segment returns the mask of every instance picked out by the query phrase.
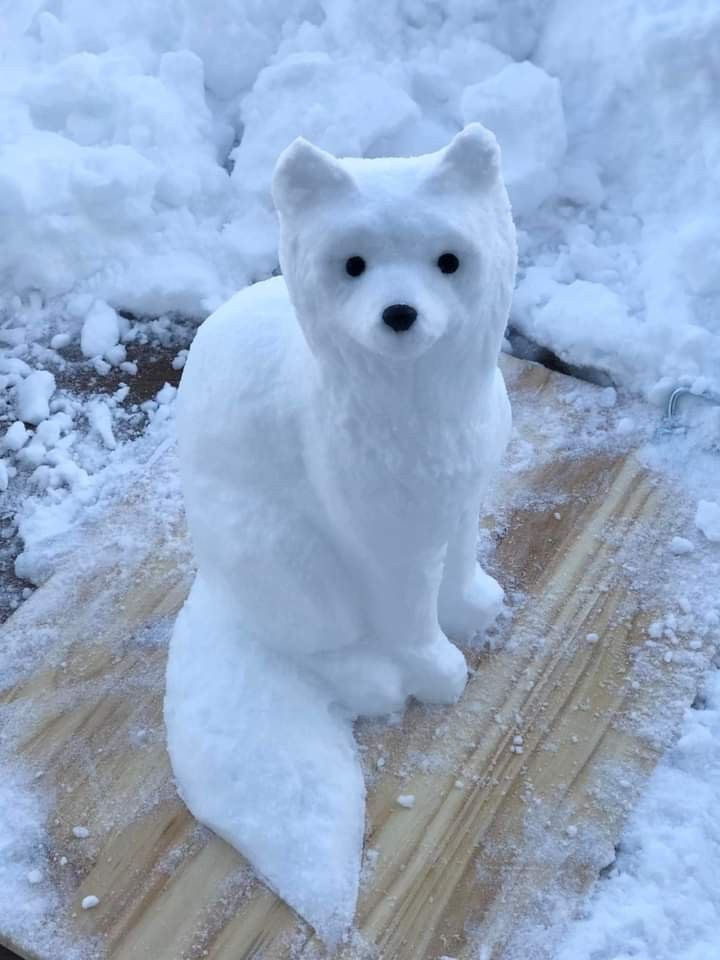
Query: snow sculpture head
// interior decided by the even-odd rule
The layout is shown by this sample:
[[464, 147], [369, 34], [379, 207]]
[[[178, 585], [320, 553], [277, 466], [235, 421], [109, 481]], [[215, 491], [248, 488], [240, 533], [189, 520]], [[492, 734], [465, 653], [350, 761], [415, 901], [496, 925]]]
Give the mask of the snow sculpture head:
[[495, 360], [505, 324], [516, 257], [515, 237], [508, 198], [501, 178], [499, 149], [494, 136], [479, 124], [471, 124], [440, 152], [420, 157], [380, 159], [337, 159], [299, 137], [279, 157], [274, 176], [273, 195], [280, 219], [280, 262], [295, 310], [309, 345], [319, 360], [328, 353], [350, 359], [369, 353], [399, 362], [414, 360], [442, 342], [453, 341], [453, 349], [476, 350]]

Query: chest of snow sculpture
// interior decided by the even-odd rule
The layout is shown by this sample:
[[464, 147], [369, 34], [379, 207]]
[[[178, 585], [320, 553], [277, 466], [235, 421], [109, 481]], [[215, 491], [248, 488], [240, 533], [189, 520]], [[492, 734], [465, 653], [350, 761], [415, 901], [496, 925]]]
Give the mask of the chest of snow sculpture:
[[480, 125], [471, 125], [439, 153], [408, 159], [338, 160], [300, 139], [279, 157], [272, 191], [279, 214], [281, 276], [240, 291], [202, 325], [190, 352], [177, 399], [179, 448], [187, 515], [199, 571], [171, 641], [166, 704], [169, 749], [180, 791], [193, 812], [246, 854], [266, 880], [329, 941], [336, 940], [354, 916], [362, 838], [364, 791], [350, 726], [352, 717], [397, 711], [410, 695], [435, 704], [456, 701], [466, 682], [465, 658], [453, 642], [485, 628], [497, 615], [503, 591], [476, 563], [478, 508], [482, 489], [507, 444], [510, 410], [497, 359], [509, 309], [516, 262], [515, 236], [495, 138]]

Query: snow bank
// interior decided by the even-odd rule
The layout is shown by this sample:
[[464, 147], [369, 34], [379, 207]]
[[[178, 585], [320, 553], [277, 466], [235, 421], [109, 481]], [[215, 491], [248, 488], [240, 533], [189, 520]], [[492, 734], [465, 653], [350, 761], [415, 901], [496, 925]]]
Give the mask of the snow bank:
[[626, 830], [612, 878], [599, 887], [587, 916], [576, 923], [557, 954], [557, 960], [613, 960], [631, 956], [637, 960], [703, 960], [717, 956], [720, 924], [720, 897], [716, 875], [720, 861], [720, 762], [720, 673], [708, 677], [705, 709], [688, 710], [678, 744], [658, 768]]
[[[308, 0], [286, 0], [237, 9], [222, 0], [206, 5], [154, 0], [133, 12], [120, 0], [98, 6], [87, 0], [70, 0], [58, 11], [34, 0], [21, 0], [8, 16], [1, 39], [7, 60], [0, 83], [0, 216], [7, 241], [0, 250], [0, 282], [8, 310], [34, 290], [60, 307], [80, 292], [135, 312], [158, 313], [172, 309], [202, 316], [241, 285], [269, 274], [277, 265], [275, 224], [268, 193], [272, 163], [282, 148], [300, 133], [334, 153], [370, 156], [437, 149], [464, 123], [477, 119], [496, 130], [505, 154], [505, 168], [516, 213], [525, 232], [525, 266], [515, 324], [569, 360], [601, 366], [617, 379], [643, 390], [670, 378], [692, 383], [704, 375], [718, 383], [720, 270], [712, 211], [720, 206], [720, 187], [713, 173], [720, 158], [720, 126], [712, 74], [712, 51], [720, 30], [720, 11], [699, 0], [668, 6], [660, 0], [616, 0], [589, 11], [569, 1], [470, 4], [464, 0], [375, 7]], [[568, 316], [577, 318], [573, 336], [568, 336]], [[585, 318], [601, 314], [599, 327]]]
[[[600, 207], [561, 185], [560, 193], [582, 208], [565, 212], [569, 228], [544, 269], [548, 277], [564, 285], [578, 279], [601, 284], [618, 295], [626, 313], [615, 310], [600, 331], [592, 332], [579, 317], [575, 343], [560, 342], [561, 353], [572, 360], [575, 348], [584, 349], [588, 335], [597, 339], [598, 363], [635, 388], [648, 389], [658, 380], [667, 388], [673, 380], [701, 388], [720, 382], [720, 263], [715, 212], [720, 208], [720, 102], [717, 97], [716, 51], [720, 36], [720, 7], [700, 0], [669, 4], [661, 0], [616, 0], [591, 6], [560, 0], [550, 7], [535, 61], [560, 80], [569, 138], [566, 172], [573, 181], [599, 175], [605, 195]], [[538, 308], [523, 312], [519, 322], [554, 344], [554, 310], [545, 297]], [[547, 309], [540, 328], [536, 328], [538, 310]], [[578, 221], [586, 227], [579, 235], [574, 228]], [[531, 247], [528, 259], [537, 259]]]

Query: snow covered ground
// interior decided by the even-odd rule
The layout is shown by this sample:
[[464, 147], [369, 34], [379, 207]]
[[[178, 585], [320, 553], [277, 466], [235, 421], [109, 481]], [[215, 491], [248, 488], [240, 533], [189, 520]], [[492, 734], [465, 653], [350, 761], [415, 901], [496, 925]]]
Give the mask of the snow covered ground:
[[678, 743], [656, 771], [645, 794], [628, 825], [616, 861], [608, 877], [600, 882], [584, 914], [564, 936], [556, 960], [623, 960], [631, 957], [640, 960], [712, 960], [720, 955], [720, 891], [717, 880], [720, 818], [720, 672], [709, 675], [701, 708], [688, 710]]
[[[520, 235], [521, 268], [512, 317], [513, 343], [522, 335], [593, 377], [662, 404], [675, 384], [720, 393], [720, 248], [716, 237], [720, 199], [720, 101], [717, 96], [720, 7], [711, 0], [613, 0], [590, 6], [565, 0], [392, 0], [384, 5], [343, 0], [151, 0], [139, 5], [123, 0], [0, 0], [0, 521], [1, 609], [8, 610], [54, 569], [80, 519], [101, 511], [123, 491], [135, 467], [171, 436], [174, 388], [196, 325], [231, 292], [276, 270], [276, 229], [268, 192], [276, 154], [298, 133], [339, 154], [373, 156], [435, 150], [466, 122], [480, 119], [498, 133]], [[717, 834], [718, 688], [714, 675], [707, 682], [707, 710], [692, 712], [679, 748], [662, 767], [632, 825], [612, 879], [605, 880], [584, 921], [570, 933], [565, 957], [712, 957], [711, 932], [720, 928], [720, 904], [710, 888], [720, 869], [720, 839]], [[698, 500], [697, 528], [686, 536], [714, 552], [704, 587], [708, 611], [718, 592], [720, 458], [720, 415], [708, 406], [696, 424], [697, 443], [660, 466], [681, 475]]]

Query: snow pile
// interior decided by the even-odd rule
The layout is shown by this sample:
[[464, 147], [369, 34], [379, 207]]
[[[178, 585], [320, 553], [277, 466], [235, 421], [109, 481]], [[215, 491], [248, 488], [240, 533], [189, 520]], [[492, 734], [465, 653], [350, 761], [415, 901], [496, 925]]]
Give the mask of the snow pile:
[[[204, 298], [229, 292], [219, 234], [228, 212], [229, 181], [217, 157], [233, 138], [230, 128], [213, 119], [206, 101], [202, 61], [180, 41], [180, 23], [170, 2], [156, 2], [133, 14], [123, 2], [110, 2], [101, 9], [87, 0], [74, 0], [56, 14], [37, 2], [19, 2], [6, 17], [3, 41], [5, 60], [0, 90], [3, 148], [0, 158], [0, 213], [6, 233], [14, 235], [0, 255], [0, 281], [10, 310], [13, 292], [23, 297], [35, 289], [47, 298], [97, 293], [130, 310], [160, 312], [168, 307], [198, 311]], [[184, 25], [192, 30], [192, 14]]]
[[610, 879], [599, 886], [587, 917], [577, 922], [556, 955], [557, 960], [618, 960], [621, 956], [645, 960], [703, 960], [717, 956], [720, 924], [720, 892], [717, 881], [720, 850], [720, 675], [716, 671], [707, 678], [705, 709], [688, 710], [679, 741], [655, 773], [626, 830], [621, 849]]
[[720, 182], [715, 172], [720, 162], [720, 102], [717, 97], [716, 50], [720, 37], [720, 7], [698, 0], [669, 4], [661, 0], [615, 0], [590, 7], [567, 0], [558, 0], [549, 9], [534, 60], [560, 80], [568, 132], [568, 151], [561, 179], [559, 213], [567, 222], [541, 254], [531, 237], [527, 251], [528, 275], [519, 285], [518, 322], [532, 338], [552, 346], [567, 359], [604, 368], [623, 383], [662, 394], [677, 380], [700, 392], [720, 382], [720, 261], [714, 211], [720, 208]]
[[720, 187], [713, 173], [720, 157], [720, 107], [714, 93], [712, 52], [720, 30], [720, 10], [700, 0], [669, 6], [660, 0], [615, 0], [587, 11], [569, 0], [471, 4], [465, 0], [407, 5], [332, 4], [322, 0], [281, 0], [239, 8], [219, 0], [209, 5], [155, 0], [132, 12], [123, 1], [69, 0], [59, 8], [34, 0], [20, 0], [7, 15], [1, 40], [6, 57], [0, 87], [0, 214], [6, 241], [0, 249], [0, 285], [9, 316], [35, 290], [59, 311], [83, 312], [82, 294], [134, 312], [205, 314], [239, 286], [269, 274], [277, 266], [276, 229], [269, 196], [270, 172], [278, 152], [300, 133], [336, 154], [372, 156], [422, 152], [440, 147], [463, 124], [476, 119], [495, 129], [503, 148], [509, 189], [524, 235], [525, 271], [514, 323], [573, 362], [603, 367], [615, 378], [642, 390], [678, 377], [702, 389], [704, 376], [717, 382], [720, 354], [717, 306], [720, 270], [712, 211], [720, 206]]

